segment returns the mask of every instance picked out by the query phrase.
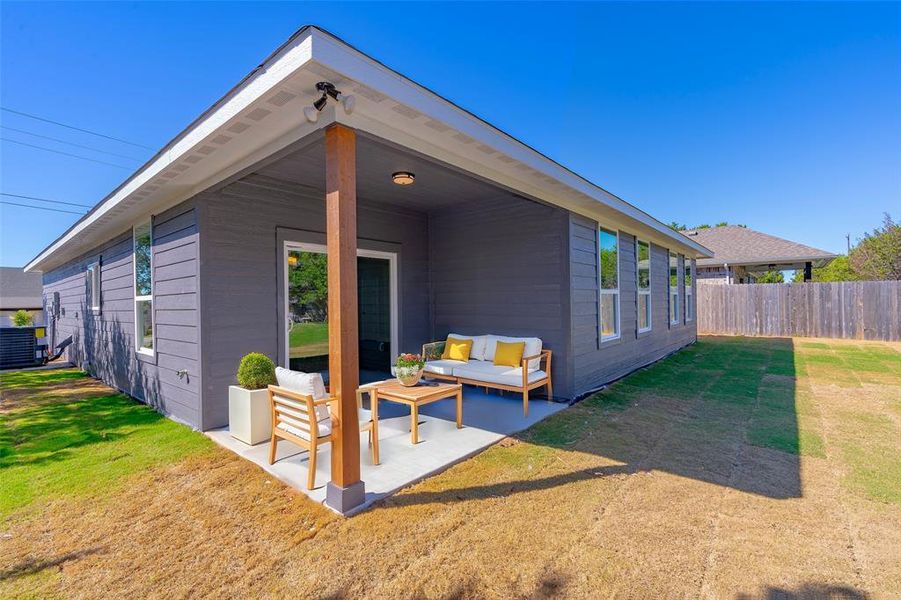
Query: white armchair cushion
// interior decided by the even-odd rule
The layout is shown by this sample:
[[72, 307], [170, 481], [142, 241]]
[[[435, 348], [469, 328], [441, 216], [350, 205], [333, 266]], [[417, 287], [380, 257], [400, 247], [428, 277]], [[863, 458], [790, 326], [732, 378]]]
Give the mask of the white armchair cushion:
[[[283, 422], [278, 425], [278, 428], [288, 432], [309, 441], [312, 439], [309, 431], [303, 428], [293, 426]], [[318, 437], [325, 437], [331, 433], [331, 418], [327, 418], [317, 422]]]
[[[495, 356], [497, 342], [500, 341], [508, 343], [513, 343], [524, 342], [524, 347], [523, 357], [538, 355], [542, 349], [542, 340], [534, 337], [512, 337], [493, 335], [487, 335], [486, 348], [483, 360], [488, 361], [493, 363]], [[528, 367], [529, 371], [535, 371], [539, 369], [540, 365], [540, 359], [531, 359]]]
[[[328, 397], [322, 377], [319, 373], [306, 373], [297, 371], [293, 371], [282, 367], [277, 367], [275, 371], [277, 382], [279, 386], [300, 394], [312, 396], [313, 400], [320, 400]], [[330, 418], [329, 406], [325, 404], [315, 406], [316, 418], [320, 423], [325, 420]], [[321, 431], [319, 435], [324, 435]]]
[[483, 335], [477, 336], [457, 334], [458, 333], [449, 333], [448, 337], [465, 340], [472, 340], [473, 342], [470, 352], [470, 360], [486, 360], [484, 358], [487, 342], [487, 336]]

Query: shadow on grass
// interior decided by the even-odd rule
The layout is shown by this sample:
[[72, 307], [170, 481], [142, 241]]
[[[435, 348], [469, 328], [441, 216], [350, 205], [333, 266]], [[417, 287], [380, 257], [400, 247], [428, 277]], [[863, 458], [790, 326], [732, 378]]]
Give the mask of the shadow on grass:
[[25, 371], [7, 372], [0, 374], [0, 386], [4, 390], [13, 390], [18, 389], [44, 386], [51, 383], [58, 382], [65, 382], [84, 378], [85, 374], [80, 371], [65, 370], [61, 371]]
[[767, 587], [762, 596], [758, 594], [740, 594], [736, 595], [736, 600], [750, 600], [754, 598], [764, 598], [768, 600], [864, 600], [870, 597], [867, 592], [849, 586], [828, 584], [810, 583], [791, 589], [780, 587]]
[[44, 570], [58, 567], [67, 562], [80, 559], [101, 552], [101, 548], [93, 548], [69, 553], [50, 559], [29, 559], [14, 565], [4, 570], [0, 571], [0, 581], [9, 580], [38, 573]]
[[68, 459], [79, 447], [122, 439], [138, 428], [156, 423], [166, 418], [121, 394], [112, 394], [74, 402], [62, 397], [58, 402], [31, 406], [6, 417], [7, 440], [0, 448], [0, 469], [15, 466], [33, 466]]
[[476, 485], [441, 491], [400, 494], [387, 502], [390, 506], [436, 502], [452, 502], [546, 489], [595, 478], [646, 471], [661, 471], [768, 497], [780, 499], [801, 497], [800, 453], [817, 454], [817, 440], [805, 440], [799, 431], [796, 405], [798, 366], [792, 339], [706, 338], [670, 357], [633, 374], [567, 410], [550, 417], [513, 437], [531, 447], [537, 461], [545, 448], [592, 454], [618, 464], [489, 485]]

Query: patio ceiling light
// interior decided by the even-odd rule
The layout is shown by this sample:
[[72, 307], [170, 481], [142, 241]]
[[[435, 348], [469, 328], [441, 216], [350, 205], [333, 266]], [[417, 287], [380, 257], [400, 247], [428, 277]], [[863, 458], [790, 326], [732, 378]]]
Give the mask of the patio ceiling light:
[[342, 104], [346, 114], [351, 114], [355, 106], [355, 97], [352, 95], [346, 95], [337, 90], [333, 83], [327, 82], [318, 82], [315, 87], [323, 94], [309, 106], [304, 108], [304, 114], [308, 121], [315, 123], [318, 120], [319, 114], [327, 104], [329, 96]]
[[415, 175], [410, 172], [401, 171], [393, 173], [392, 179], [395, 184], [404, 186], [413, 184], [415, 179]]

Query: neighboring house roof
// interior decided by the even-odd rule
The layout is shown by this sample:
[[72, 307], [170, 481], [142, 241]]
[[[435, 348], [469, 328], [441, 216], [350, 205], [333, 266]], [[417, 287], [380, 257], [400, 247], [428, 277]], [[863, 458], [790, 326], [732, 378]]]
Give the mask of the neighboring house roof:
[[[677, 248], [693, 257], [711, 256], [709, 251], [695, 241], [671, 230], [668, 226], [426, 88], [410, 80], [317, 27], [305, 26], [292, 35], [285, 43], [124, 182], [28, 264], [26, 270], [49, 270], [80, 255], [134, 224], [139, 219], [175, 205], [220, 182], [241, 175], [268, 157], [291, 150], [292, 145], [335, 121], [405, 147], [528, 196], [628, 231], [665, 246]], [[306, 120], [302, 110], [319, 97], [315, 83], [326, 79], [357, 99], [351, 114], [329, 103], [314, 124]]]
[[719, 266], [725, 264], [736, 266], [741, 265], [795, 265], [811, 262], [818, 266], [823, 266], [837, 256], [819, 249], [740, 226], [729, 225], [688, 231], [684, 232], [686, 236], [694, 239], [714, 252], [714, 257], [696, 260], [698, 267], [711, 266]]
[[0, 310], [8, 310], [29, 309], [33, 310], [42, 308], [42, 277], [40, 273], [25, 273], [21, 267], [0, 267]]

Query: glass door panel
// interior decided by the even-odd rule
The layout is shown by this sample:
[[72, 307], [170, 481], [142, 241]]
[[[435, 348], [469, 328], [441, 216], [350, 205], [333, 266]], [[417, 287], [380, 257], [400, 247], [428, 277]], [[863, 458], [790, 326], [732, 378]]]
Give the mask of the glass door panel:
[[390, 371], [391, 349], [390, 262], [386, 259], [361, 256], [358, 260], [358, 303], [359, 325], [359, 361], [361, 370], [384, 372]]
[[325, 253], [293, 249], [289, 249], [287, 255], [287, 304], [289, 369], [307, 372], [319, 372], [328, 370], [328, 305], [327, 258]]
[[[292, 247], [287, 248], [287, 308], [288, 368], [305, 372], [322, 372], [327, 378], [328, 364], [328, 333], [329, 329], [328, 308], [327, 258], [324, 250]], [[359, 361], [361, 371], [386, 373], [390, 371], [392, 339], [392, 287], [391, 261], [387, 258], [359, 256], [357, 260], [358, 276]]]

